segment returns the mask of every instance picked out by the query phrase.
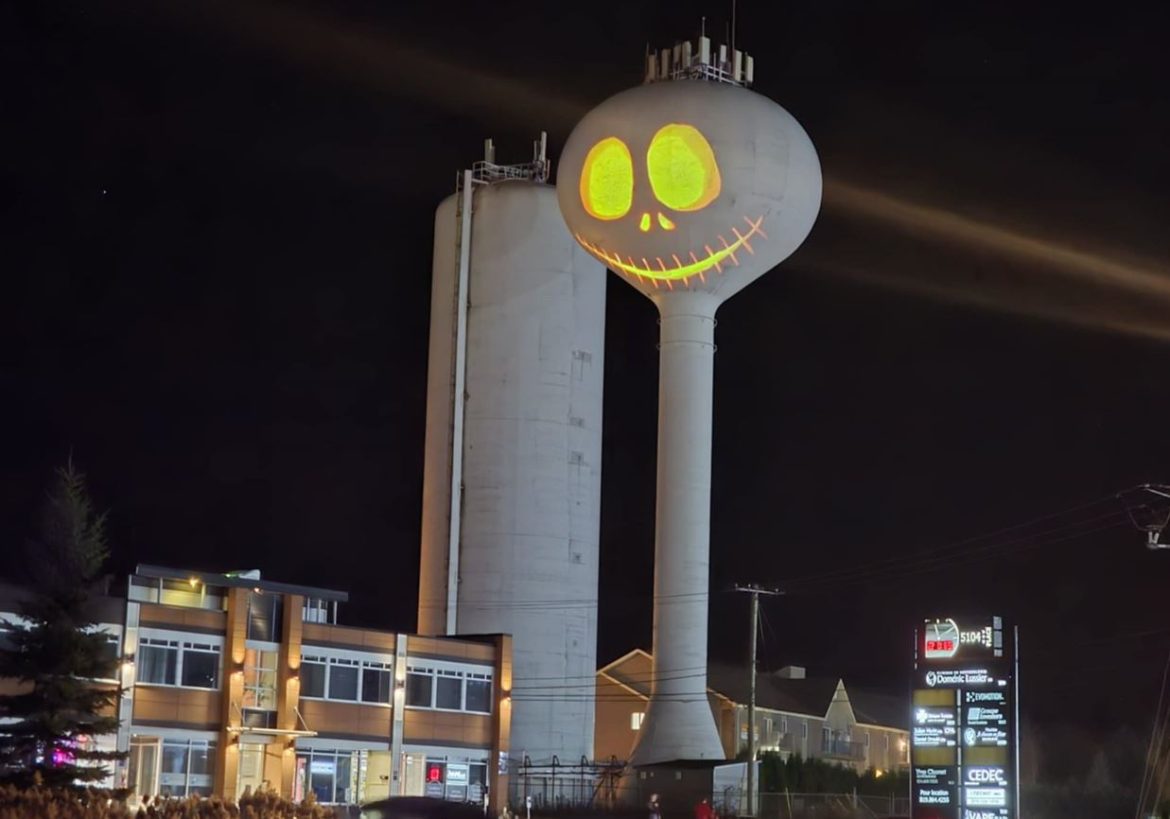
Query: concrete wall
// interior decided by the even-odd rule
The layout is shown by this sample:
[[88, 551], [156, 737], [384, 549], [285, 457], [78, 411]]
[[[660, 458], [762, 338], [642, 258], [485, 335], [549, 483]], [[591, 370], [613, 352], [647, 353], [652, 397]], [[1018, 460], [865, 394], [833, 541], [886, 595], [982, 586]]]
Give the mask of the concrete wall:
[[[466, 634], [511, 633], [517, 694], [512, 705], [512, 749], [538, 762], [585, 757], [592, 753], [594, 716], [591, 695], [595, 667], [605, 289], [605, 270], [568, 235], [550, 186], [514, 180], [475, 188], [466, 337], [467, 355], [462, 457], [456, 632]], [[436, 212], [424, 475], [419, 627], [425, 633], [443, 633], [447, 620], [452, 450], [452, 341], [456, 287], [455, 202], [452, 196]], [[566, 685], [580, 686], [571, 697], [540, 696], [566, 693]]]

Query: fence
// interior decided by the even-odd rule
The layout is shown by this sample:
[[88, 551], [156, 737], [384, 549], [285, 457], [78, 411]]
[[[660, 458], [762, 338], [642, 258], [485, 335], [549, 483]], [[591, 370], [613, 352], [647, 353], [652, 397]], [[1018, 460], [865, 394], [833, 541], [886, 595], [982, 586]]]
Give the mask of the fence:
[[910, 801], [905, 797], [860, 795], [853, 793], [760, 793], [758, 819], [896, 819], [910, 816]]
[[620, 799], [618, 784], [625, 766], [615, 760], [608, 762], [592, 762], [584, 758], [575, 764], [563, 764], [554, 755], [552, 764], [534, 764], [526, 757], [511, 770], [509, 800], [515, 806], [524, 806], [529, 799], [535, 810], [591, 808], [602, 808], [615, 806]]

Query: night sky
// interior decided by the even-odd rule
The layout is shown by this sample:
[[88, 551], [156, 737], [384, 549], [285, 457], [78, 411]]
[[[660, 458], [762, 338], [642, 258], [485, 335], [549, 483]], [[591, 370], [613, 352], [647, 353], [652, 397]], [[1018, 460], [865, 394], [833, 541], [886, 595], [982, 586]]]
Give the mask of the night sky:
[[[1113, 495], [1140, 482], [1170, 482], [1170, 279], [1165, 220], [1170, 210], [1170, 124], [1163, 20], [1123, 1], [1079, 11], [1076, 4], [743, 3], [738, 42], [756, 56], [757, 88], [796, 115], [819, 148], [827, 182], [823, 213], [803, 249], [721, 308], [716, 371], [711, 631], [713, 657], [745, 657], [747, 599], [722, 591], [736, 581], [782, 585], [791, 594], [765, 604], [763, 659], [899, 692], [907, 687], [913, 624], [930, 614], [999, 612], [1021, 623], [1025, 715], [1039, 724], [1073, 723], [1101, 733], [1122, 722], [1147, 730], [1170, 642], [1170, 553], [1149, 553]], [[209, 569], [258, 568], [272, 578], [350, 590], [346, 622], [413, 629], [416, 600], [433, 209], [492, 136], [501, 161], [525, 161], [538, 130], [547, 128], [553, 155], [588, 106], [639, 81], [644, 48], [696, 35], [701, 14], [722, 33], [730, 4], [651, 0], [581, 3], [45, 3], [0, 10], [3, 63], [3, 295], [0, 299], [0, 541], [6, 551], [27, 536], [53, 469], [72, 452], [109, 517], [113, 570], [123, 574], [138, 561]], [[612, 274], [608, 279], [599, 656], [604, 662], [650, 639], [656, 398], [655, 309]]]

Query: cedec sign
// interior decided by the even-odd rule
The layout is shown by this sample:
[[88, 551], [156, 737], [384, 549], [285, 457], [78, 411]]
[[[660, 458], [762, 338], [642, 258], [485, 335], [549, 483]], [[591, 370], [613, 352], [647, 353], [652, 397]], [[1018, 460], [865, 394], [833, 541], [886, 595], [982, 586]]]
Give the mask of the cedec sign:
[[911, 819], [1018, 819], [1018, 753], [1017, 730], [1018, 695], [1014, 630], [1007, 629], [1000, 617], [965, 619], [946, 617], [926, 620], [918, 634], [911, 712]]

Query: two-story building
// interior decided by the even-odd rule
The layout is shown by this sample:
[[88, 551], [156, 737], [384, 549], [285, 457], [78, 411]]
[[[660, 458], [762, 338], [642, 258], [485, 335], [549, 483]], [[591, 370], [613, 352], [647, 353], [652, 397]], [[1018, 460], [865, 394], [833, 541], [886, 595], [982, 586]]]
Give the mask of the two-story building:
[[[840, 678], [808, 678], [803, 668], [791, 666], [772, 673], [757, 673], [754, 729], [758, 752], [775, 751], [785, 757], [798, 754], [803, 758], [820, 758], [858, 769], [895, 770], [909, 765], [909, 700], [846, 686]], [[648, 704], [653, 673], [651, 655], [638, 649], [599, 669], [596, 682], [595, 758], [627, 760]], [[749, 671], [745, 668], [713, 664], [708, 669], [708, 697], [727, 759], [735, 759], [748, 745]]]
[[230, 800], [264, 787], [299, 802], [311, 792], [321, 804], [358, 804], [393, 795], [428, 795], [458, 801], [496, 800], [507, 793], [511, 679], [511, 639], [507, 636], [436, 638], [339, 625], [338, 606], [348, 600], [345, 592], [272, 582], [253, 572], [220, 574], [140, 565], [128, 581], [119, 618], [107, 601], [95, 601], [105, 613], [97, 628], [107, 632], [120, 658], [119, 734], [97, 742], [129, 753], [126, 762], [115, 766], [111, 784], [133, 787], [138, 797], [218, 794]]

